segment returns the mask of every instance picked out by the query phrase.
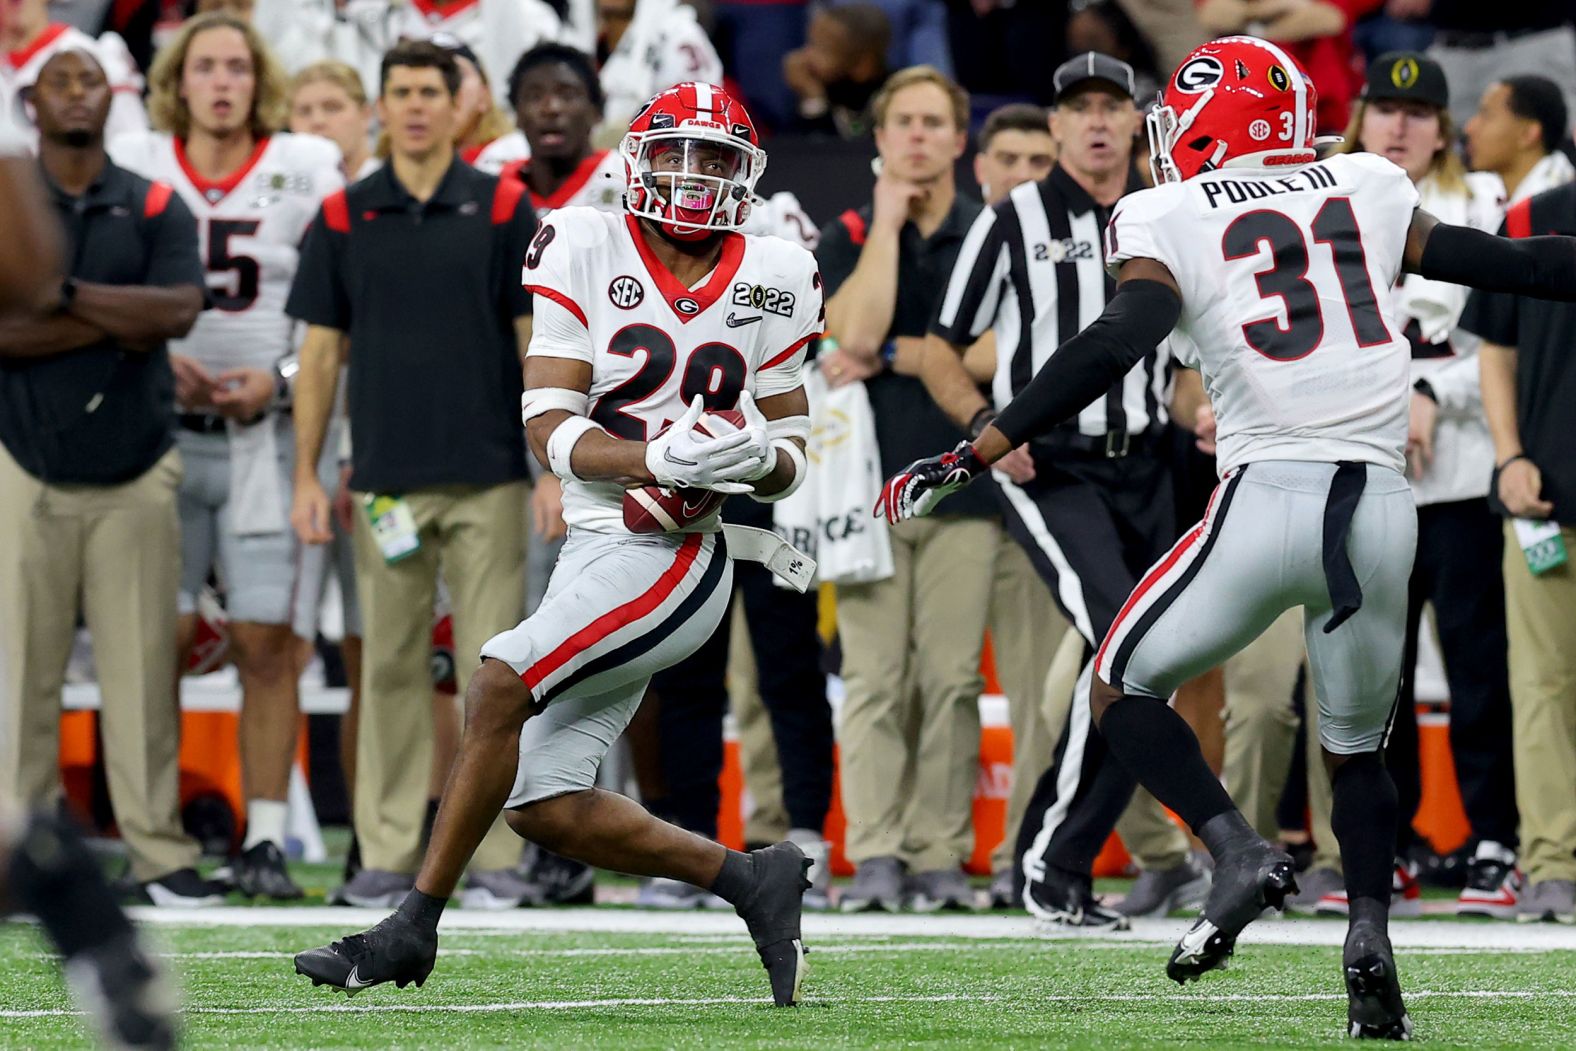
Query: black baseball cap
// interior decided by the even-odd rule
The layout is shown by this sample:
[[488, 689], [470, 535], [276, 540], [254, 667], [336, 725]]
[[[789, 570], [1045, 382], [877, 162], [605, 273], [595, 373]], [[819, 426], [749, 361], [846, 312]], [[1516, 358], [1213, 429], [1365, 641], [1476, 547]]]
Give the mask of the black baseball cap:
[[1438, 63], [1420, 52], [1398, 51], [1385, 54], [1370, 62], [1362, 97], [1368, 100], [1392, 99], [1421, 101], [1442, 109], [1448, 108], [1449, 92], [1445, 73]]
[[1135, 75], [1132, 66], [1108, 55], [1091, 51], [1071, 58], [1058, 67], [1053, 74], [1054, 102], [1058, 104], [1075, 89], [1090, 81], [1099, 81], [1112, 85], [1122, 94], [1131, 99], [1136, 99]]

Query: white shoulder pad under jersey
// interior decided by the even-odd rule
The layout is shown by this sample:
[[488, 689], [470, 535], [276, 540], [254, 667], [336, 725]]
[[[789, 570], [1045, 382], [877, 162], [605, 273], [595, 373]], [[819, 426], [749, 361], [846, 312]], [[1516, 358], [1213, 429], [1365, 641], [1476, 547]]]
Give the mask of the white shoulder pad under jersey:
[[[521, 279], [534, 296], [534, 325], [528, 356], [576, 359], [591, 365], [589, 417], [618, 438], [643, 441], [661, 432], [698, 393], [711, 409], [733, 408], [744, 389], [763, 399], [799, 388], [808, 344], [824, 326], [821, 281], [811, 254], [780, 238], [726, 234], [717, 268], [692, 289], [684, 286], [654, 257], [635, 218], [585, 207], [567, 207], [552, 213], [542, 224], [526, 255]], [[565, 480], [565, 519], [573, 526], [622, 533], [619, 486]]]
[[1409, 348], [1396, 317], [1393, 295], [1418, 194], [1404, 171], [1387, 160], [1370, 154], [1350, 154], [1283, 169], [1226, 169], [1131, 194], [1117, 205], [1106, 233], [1107, 263], [1117, 274], [1129, 259], [1149, 257], [1167, 266], [1183, 295], [1179, 327], [1199, 349], [1200, 366], [1219, 420], [1219, 463], [1222, 471], [1251, 460], [1360, 460], [1404, 470]]
[[210, 304], [184, 339], [170, 342], [170, 351], [197, 359], [211, 371], [243, 366], [267, 368], [290, 350], [292, 323], [283, 310], [297, 266], [299, 246], [323, 199], [343, 186], [338, 147], [318, 136], [280, 133], [260, 141], [250, 158], [232, 174], [219, 182], [203, 178], [190, 164], [181, 143], [166, 133], [140, 132], [113, 139], [109, 149], [116, 162], [144, 177], [171, 184], [197, 218], [199, 247], [207, 273]]

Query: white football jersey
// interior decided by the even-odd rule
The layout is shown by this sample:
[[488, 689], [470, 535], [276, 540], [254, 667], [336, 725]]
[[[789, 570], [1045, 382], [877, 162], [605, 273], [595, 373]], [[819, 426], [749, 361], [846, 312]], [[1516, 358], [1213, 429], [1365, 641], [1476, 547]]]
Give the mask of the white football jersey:
[[1152, 258], [1166, 265], [1181, 288], [1183, 306], [1178, 328], [1191, 344], [1218, 419], [1218, 469], [1223, 473], [1242, 463], [1266, 460], [1369, 462], [1404, 471], [1408, 418], [1410, 345], [1396, 316], [1393, 289], [1400, 274], [1406, 237], [1419, 196], [1405, 171], [1384, 158], [1358, 152], [1288, 169], [1226, 169], [1134, 193], [1119, 202], [1107, 230], [1107, 260], [1114, 270], [1129, 258]]
[[[526, 256], [522, 281], [534, 295], [534, 327], [528, 355], [577, 359], [592, 364], [589, 417], [616, 437], [644, 442], [679, 417], [697, 393], [714, 409], [733, 408], [743, 389], [762, 399], [800, 388], [808, 343], [825, 327], [821, 284], [814, 258], [802, 248], [778, 238], [727, 234], [717, 267], [694, 288], [686, 288], [652, 255], [632, 216], [576, 206], [555, 212], [540, 228]], [[564, 519], [574, 528], [623, 533], [621, 485], [564, 480]], [[697, 528], [708, 532], [718, 527], [715, 518]]]
[[599, 75], [605, 98], [603, 126], [622, 133], [643, 105], [657, 93], [686, 81], [722, 85], [723, 65], [704, 29], [699, 25], [694, 8], [675, 0], [637, 0], [634, 17], [615, 49], [602, 64]]
[[148, 128], [148, 121], [142, 101], [143, 79], [123, 39], [117, 34], [109, 32], [96, 39], [68, 24], [52, 22], [28, 48], [10, 53], [0, 52], [0, 105], [11, 118], [25, 128], [30, 142], [36, 142], [36, 132], [31, 128], [20, 97], [23, 90], [35, 83], [42, 68], [53, 56], [64, 50], [82, 50], [94, 56], [103, 69], [112, 92], [111, 106], [105, 129], [106, 138]]
[[297, 266], [299, 246], [324, 197], [343, 186], [338, 147], [317, 136], [280, 133], [260, 141], [247, 163], [219, 184], [203, 179], [187, 162], [183, 144], [168, 134], [144, 132], [114, 140], [109, 149], [116, 163], [144, 177], [171, 184], [197, 218], [199, 247], [206, 268], [210, 304], [184, 339], [170, 341], [170, 352], [192, 357], [212, 372], [238, 367], [269, 368], [291, 348], [292, 323], [283, 310]]
[[409, 4], [393, 4], [395, 41], [400, 38], [426, 39], [438, 34], [449, 35], [467, 44], [479, 58], [498, 105], [507, 108], [513, 104], [508, 98], [507, 82], [514, 65], [521, 55], [539, 44], [559, 40], [564, 31], [561, 19], [544, 0], [470, 0], [442, 8], [428, 0], [410, 0]]

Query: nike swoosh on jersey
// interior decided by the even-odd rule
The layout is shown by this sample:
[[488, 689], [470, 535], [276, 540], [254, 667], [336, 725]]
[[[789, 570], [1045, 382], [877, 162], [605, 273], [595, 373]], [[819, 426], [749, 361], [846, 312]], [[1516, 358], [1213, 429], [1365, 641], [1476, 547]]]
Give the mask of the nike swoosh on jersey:
[[725, 324], [729, 327], [740, 327], [757, 322], [762, 321], [762, 316], [758, 315], [745, 318], [738, 318], [734, 313], [730, 312], [725, 320]]

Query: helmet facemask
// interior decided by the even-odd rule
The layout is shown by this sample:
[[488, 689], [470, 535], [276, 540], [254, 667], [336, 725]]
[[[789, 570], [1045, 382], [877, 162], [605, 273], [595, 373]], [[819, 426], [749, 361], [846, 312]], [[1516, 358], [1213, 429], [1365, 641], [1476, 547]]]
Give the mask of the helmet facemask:
[[665, 234], [677, 240], [704, 240], [712, 231], [738, 229], [748, 217], [755, 184], [765, 166], [765, 152], [721, 130], [690, 127], [627, 134], [619, 148], [626, 163], [630, 182], [627, 206], [631, 214], [657, 222]]

